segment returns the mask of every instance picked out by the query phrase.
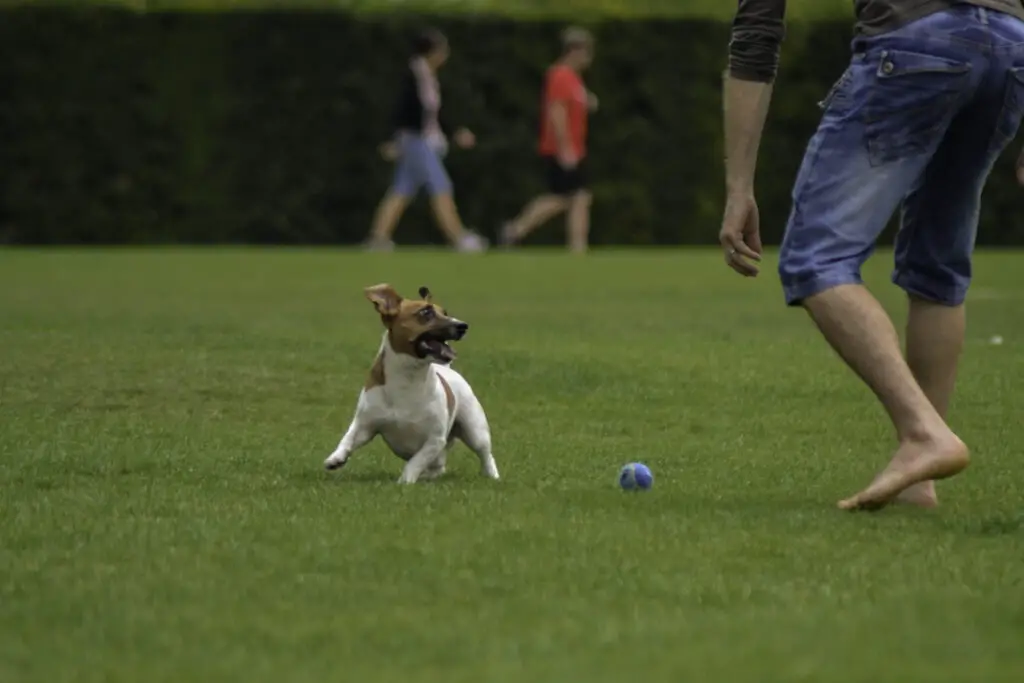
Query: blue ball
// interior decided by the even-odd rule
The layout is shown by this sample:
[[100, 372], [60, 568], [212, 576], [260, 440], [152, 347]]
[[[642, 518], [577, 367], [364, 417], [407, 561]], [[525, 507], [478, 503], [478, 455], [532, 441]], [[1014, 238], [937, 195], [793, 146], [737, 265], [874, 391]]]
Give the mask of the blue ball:
[[619, 483], [622, 489], [627, 490], [647, 490], [651, 488], [653, 484], [653, 475], [649, 467], [641, 463], [631, 463], [624, 466], [620, 472], [619, 477]]

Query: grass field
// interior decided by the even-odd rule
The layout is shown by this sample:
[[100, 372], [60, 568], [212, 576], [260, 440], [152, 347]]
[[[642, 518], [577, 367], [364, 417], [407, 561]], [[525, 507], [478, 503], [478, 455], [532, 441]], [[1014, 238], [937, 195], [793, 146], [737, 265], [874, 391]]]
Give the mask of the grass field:
[[[1024, 253], [981, 254], [954, 424], [975, 451], [974, 467], [940, 488], [944, 506], [934, 512], [894, 508], [875, 515], [840, 514], [832, 504], [862, 486], [888, 458], [893, 439], [870, 395], [846, 373], [800, 312], [783, 308], [774, 275], [750, 282], [731, 275], [712, 251], [606, 252], [582, 260], [544, 252], [464, 258], [430, 251], [374, 256], [337, 251], [0, 251], [0, 679], [5, 683], [239, 681], [255, 682], [618, 683], [622, 681], [1017, 682], [1024, 670], [1024, 422]], [[394, 483], [402, 464], [377, 441], [331, 476], [320, 465], [343, 432], [381, 333], [361, 288], [385, 279], [408, 291], [427, 283], [451, 312], [473, 324], [457, 363], [489, 410], [502, 482], [480, 480], [474, 455], [459, 447], [445, 481], [402, 489]], [[651, 464], [657, 481], [649, 494], [624, 494], [615, 485], [618, 466], [635, 458]], [[874, 260], [868, 274], [898, 318], [903, 303], [886, 281], [887, 256]]]
[[[518, 17], [596, 18], [601, 17], [692, 17], [731, 19], [735, 11], [735, 3], [724, 0], [577, 0], [557, 2], [549, 0], [235, 0], [0, 0], [0, 6], [80, 6], [84, 4], [99, 6], [118, 6], [140, 11], [190, 10], [195, 11], [215, 11], [281, 9], [348, 10], [372, 13], [391, 13], [399, 11], [454, 13], [482, 13]], [[788, 16], [795, 19], [852, 18], [853, 13], [851, 0], [788, 0]]]

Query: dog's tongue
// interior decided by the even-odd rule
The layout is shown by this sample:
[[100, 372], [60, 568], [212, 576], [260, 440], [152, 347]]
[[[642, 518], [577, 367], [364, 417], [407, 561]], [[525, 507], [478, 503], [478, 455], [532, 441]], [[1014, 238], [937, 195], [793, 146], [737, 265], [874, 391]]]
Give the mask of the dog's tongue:
[[456, 357], [456, 354], [453, 348], [452, 348], [446, 344], [441, 344], [440, 347], [439, 354], [442, 359], [449, 362], [453, 361]]
[[426, 354], [432, 356], [439, 361], [446, 363], [453, 361], [456, 357], [455, 350], [445, 343], [437, 340], [430, 340], [422, 343]]

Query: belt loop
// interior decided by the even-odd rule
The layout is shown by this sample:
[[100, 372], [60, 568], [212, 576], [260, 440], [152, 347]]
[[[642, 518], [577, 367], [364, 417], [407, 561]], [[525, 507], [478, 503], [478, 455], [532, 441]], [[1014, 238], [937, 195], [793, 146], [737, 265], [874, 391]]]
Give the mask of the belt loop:
[[979, 15], [980, 22], [985, 26], [989, 25], [989, 17], [987, 9], [984, 7], [978, 7]]

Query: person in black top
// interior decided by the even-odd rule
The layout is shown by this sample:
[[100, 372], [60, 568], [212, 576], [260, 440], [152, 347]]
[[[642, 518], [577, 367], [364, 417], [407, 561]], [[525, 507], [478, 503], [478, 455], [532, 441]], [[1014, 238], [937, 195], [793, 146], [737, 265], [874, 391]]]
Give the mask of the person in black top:
[[441, 113], [441, 94], [436, 72], [448, 60], [449, 50], [446, 38], [438, 31], [431, 29], [418, 34], [414, 44], [413, 54], [403, 75], [393, 121], [394, 138], [380, 148], [384, 157], [395, 162], [395, 171], [392, 185], [378, 206], [366, 245], [372, 250], [389, 250], [393, 248], [392, 235], [405, 209], [421, 188], [425, 188], [430, 196], [435, 218], [450, 243], [461, 251], [482, 251], [488, 246], [485, 239], [464, 227], [453, 198], [452, 185], [442, 160], [447, 152], [449, 133], [460, 148], [472, 148], [476, 140], [469, 130], [461, 128], [452, 133]]
[[[793, 192], [793, 205], [777, 263], [787, 303], [804, 307], [833, 348], [876, 394], [893, 422], [899, 443], [891, 462], [864, 490], [838, 503], [843, 510], [876, 509], [896, 500], [928, 507], [938, 504], [933, 480], [956, 475], [970, 463], [968, 449], [945, 421], [965, 337], [964, 301], [972, 274], [971, 262], [983, 186], [995, 161], [1019, 128], [1024, 108], [1024, 8], [1019, 0], [855, 0], [858, 23], [850, 64], [822, 103], [824, 117], [809, 144]], [[757, 276], [762, 250], [754, 191], [754, 172], [784, 31], [785, 0], [740, 0], [733, 25], [724, 95], [727, 198], [720, 237], [727, 265], [744, 276]], [[863, 285], [860, 270], [897, 207], [901, 205], [901, 228], [896, 240], [893, 282], [909, 295], [905, 360], [895, 328], [881, 306]]]

